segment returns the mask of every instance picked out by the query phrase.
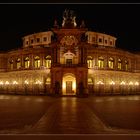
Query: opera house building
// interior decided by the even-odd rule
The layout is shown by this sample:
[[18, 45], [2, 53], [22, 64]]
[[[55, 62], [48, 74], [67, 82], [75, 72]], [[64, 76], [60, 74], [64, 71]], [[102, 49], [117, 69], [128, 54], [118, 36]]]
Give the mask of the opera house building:
[[107, 34], [91, 31], [86, 28], [84, 21], [82, 21], [80, 25], [77, 25], [75, 16], [71, 10], [65, 10], [63, 14], [63, 20], [61, 25], [58, 25], [57, 21], [55, 20], [51, 30], [32, 34], [22, 37], [23, 45], [18, 49], [10, 50], [6, 52], [0, 52], [0, 94], [5, 94], [47, 95], [78, 95], [82, 94], [93, 95], [116, 95], [121, 94], [125, 95], [130, 94], [140, 94], [140, 52], [134, 53], [124, 50], [117, 48], [116, 44], [117, 38], [113, 36]]

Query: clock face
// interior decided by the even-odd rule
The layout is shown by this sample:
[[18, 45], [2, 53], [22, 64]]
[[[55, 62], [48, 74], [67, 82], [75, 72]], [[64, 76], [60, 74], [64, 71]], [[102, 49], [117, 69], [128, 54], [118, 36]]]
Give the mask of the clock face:
[[76, 45], [78, 42], [78, 40], [73, 36], [64, 36], [61, 41], [61, 44], [71, 45], [70, 46], [74, 44]]

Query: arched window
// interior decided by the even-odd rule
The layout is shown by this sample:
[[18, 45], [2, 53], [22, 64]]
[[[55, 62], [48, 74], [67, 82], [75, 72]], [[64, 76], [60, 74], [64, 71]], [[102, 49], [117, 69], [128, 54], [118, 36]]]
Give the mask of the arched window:
[[114, 59], [110, 57], [109, 60], [108, 64], [109, 68], [113, 69], [114, 67]]
[[14, 61], [12, 60], [10, 60], [10, 70], [13, 70], [14, 67], [13, 66]]
[[45, 67], [50, 68], [51, 66], [51, 56], [46, 56], [45, 59]]
[[127, 72], [128, 68], [128, 61], [125, 60], [125, 69]]
[[21, 59], [19, 57], [16, 62], [16, 67], [18, 70], [21, 66]]
[[88, 68], [92, 68], [93, 66], [93, 58], [90, 56], [88, 56], [87, 59]]
[[92, 78], [88, 78], [88, 84], [93, 84], [93, 79]]
[[74, 57], [75, 55], [69, 51], [67, 52], [63, 55], [65, 60], [65, 64], [68, 65], [72, 65], [74, 62]]
[[118, 59], [118, 69], [121, 70], [122, 68], [122, 63], [121, 59]]
[[46, 84], [50, 84], [51, 82], [51, 78], [49, 76], [46, 80]]
[[104, 66], [104, 58], [103, 57], [99, 57], [98, 60], [98, 66], [99, 68], [103, 68]]
[[30, 57], [26, 57], [24, 60], [25, 68], [29, 68], [30, 63], [29, 58]]
[[34, 60], [34, 64], [35, 68], [39, 68], [40, 66], [40, 57], [39, 56], [35, 56]]

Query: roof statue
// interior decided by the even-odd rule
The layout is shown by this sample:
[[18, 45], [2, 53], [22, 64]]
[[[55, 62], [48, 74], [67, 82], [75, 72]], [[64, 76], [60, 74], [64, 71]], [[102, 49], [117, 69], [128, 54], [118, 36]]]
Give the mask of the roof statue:
[[80, 28], [85, 28], [85, 21], [83, 19], [81, 22]]
[[59, 26], [57, 20], [55, 18], [54, 23], [54, 28], [58, 28]]
[[75, 18], [76, 20], [76, 16], [73, 10], [65, 9], [65, 11], [63, 13], [63, 20], [62, 27], [67, 28], [73, 28], [77, 26], [76, 22]]

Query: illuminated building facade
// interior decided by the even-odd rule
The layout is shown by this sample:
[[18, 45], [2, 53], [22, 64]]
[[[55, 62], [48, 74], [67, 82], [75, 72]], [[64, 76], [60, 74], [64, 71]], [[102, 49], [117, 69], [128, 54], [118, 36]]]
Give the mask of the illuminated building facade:
[[49, 94], [69, 95], [86, 94], [95, 94], [99, 95], [104, 94], [140, 94], [140, 53], [135, 54], [133, 53], [116, 48], [116, 38], [110, 35], [102, 33], [90, 31], [85, 27], [84, 21], [82, 21], [80, 26], [77, 26], [76, 22], [76, 18], [73, 11], [65, 10], [63, 16], [62, 26], [60, 27], [57, 23], [57, 21], [54, 22], [54, 26], [51, 31], [41, 32], [29, 35], [23, 37], [23, 45], [20, 49], [14, 50], [9, 51], [5, 53], [0, 53], [0, 92], [2, 93], [33, 94], [31, 95], [42, 94], [46, 95]]

